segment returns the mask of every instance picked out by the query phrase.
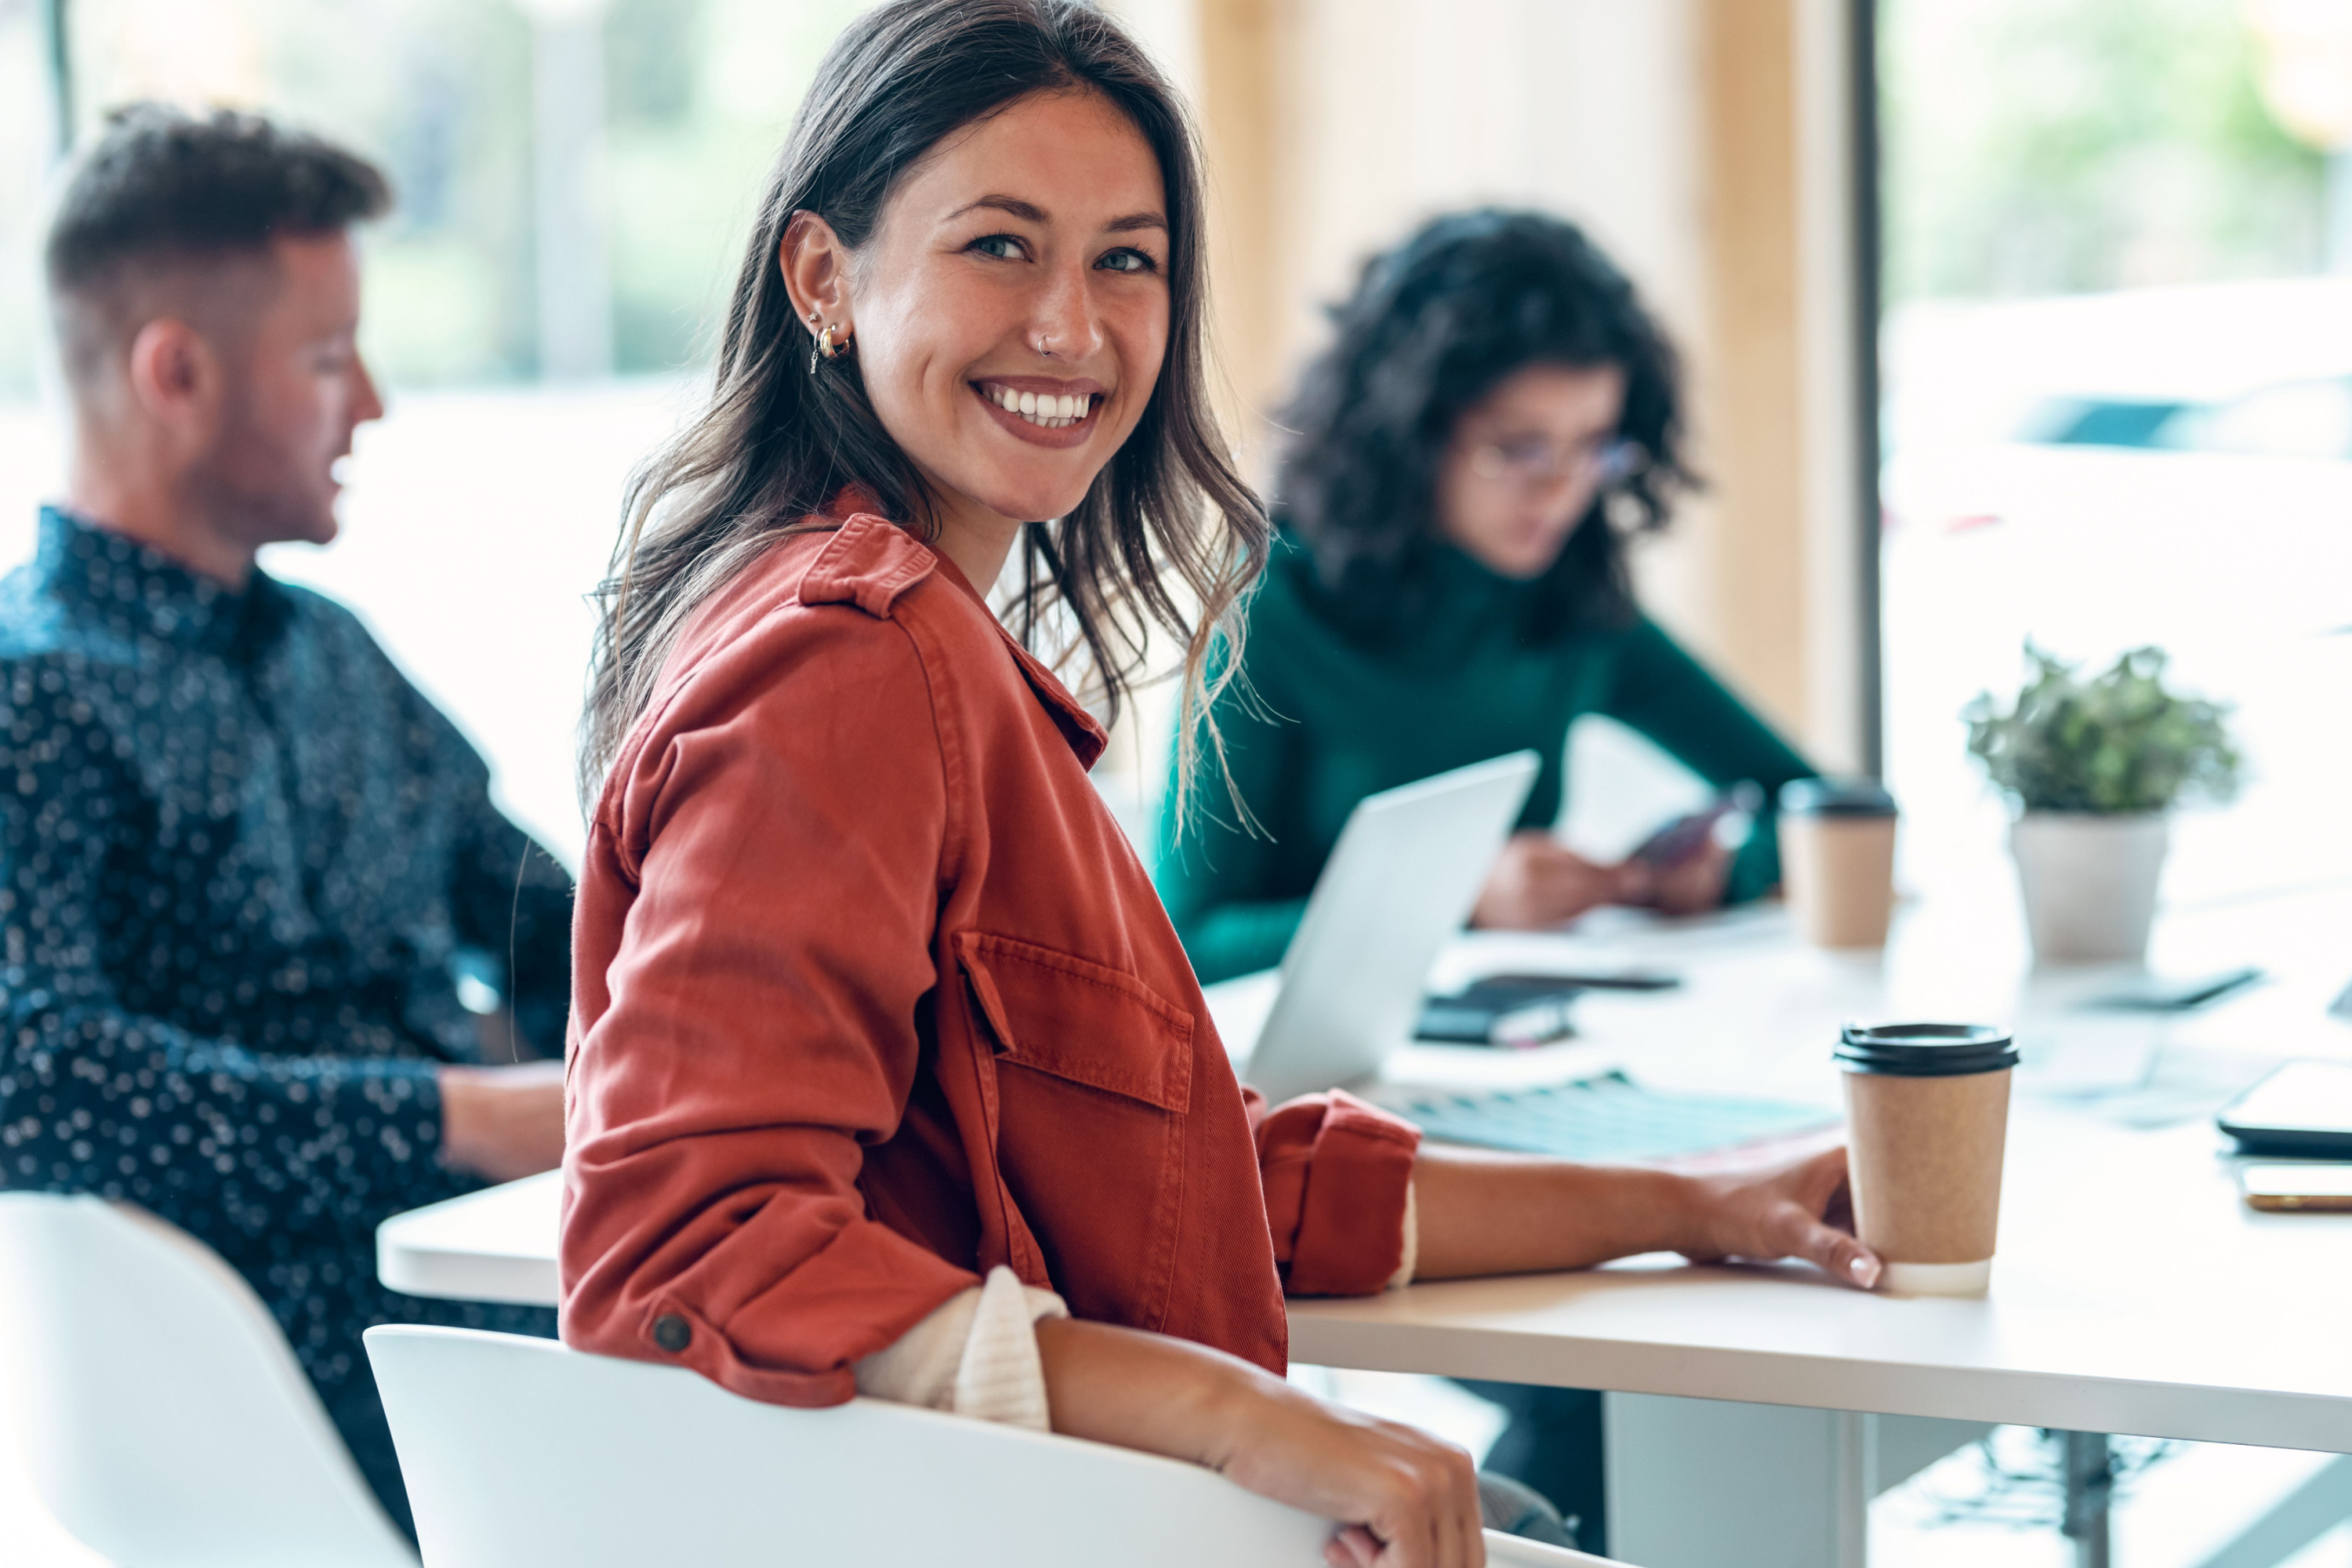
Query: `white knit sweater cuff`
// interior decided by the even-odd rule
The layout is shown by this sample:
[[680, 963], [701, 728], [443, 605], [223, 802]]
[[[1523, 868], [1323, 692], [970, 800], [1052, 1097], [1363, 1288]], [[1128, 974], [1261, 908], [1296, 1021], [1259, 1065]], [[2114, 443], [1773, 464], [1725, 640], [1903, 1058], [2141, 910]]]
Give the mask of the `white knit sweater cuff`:
[[1024, 1287], [1011, 1269], [1001, 1265], [991, 1270], [982, 1286], [961, 1291], [908, 1331], [896, 1343], [856, 1363], [854, 1368], [858, 1392], [874, 1397], [940, 1409], [1039, 1431], [1051, 1429], [1045, 1386], [1033, 1324], [1039, 1320], [1068, 1316], [1065, 1302], [1051, 1291]]
[[1418, 1240], [1417, 1199], [1415, 1187], [1409, 1184], [1402, 1222], [1402, 1246], [1400, 1264], [1386, 1282], [1386, 1289], [1398, 1289], [1412, 1283], [1417, 1266]]

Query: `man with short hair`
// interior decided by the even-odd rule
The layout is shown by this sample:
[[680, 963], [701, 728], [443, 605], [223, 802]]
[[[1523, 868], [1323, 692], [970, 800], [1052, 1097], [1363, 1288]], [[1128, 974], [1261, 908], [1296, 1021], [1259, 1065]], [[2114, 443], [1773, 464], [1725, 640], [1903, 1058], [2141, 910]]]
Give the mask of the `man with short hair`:
[[569, 877], [489, 803], [486, 764], [342, 607], [257, 569], [262, 545], [334, 538], [335, 466], [382, 405], [356, 347], [360, 271], [349, 230], [390, 205], [383, 176], [352, 153], [254, 117], [139, 107], [116, 114], [73, 178], [47, 242], [47, 281], [75, 421], [67, 503], [43, 511], [37, 556], [0, 585], [0, 1188], [93, 1193], [141, 1205], [217, 1248], [272, 1309], [369, 1480], [404, 1529], [409, 1510], [359, 1332], [374, 1321], [434, 1321], [551, 1333], [547, 1311], [420, 1301], [383, 1289], [373, 1276], [373, 1228], [390, 1214], [556, 1165], [562, 1152], [561, 1062], [487, 1063], [484, 1031], [458, 1000], [457, 965], [501, 966], [521, 1054], [560, 1055], [569, 992]]

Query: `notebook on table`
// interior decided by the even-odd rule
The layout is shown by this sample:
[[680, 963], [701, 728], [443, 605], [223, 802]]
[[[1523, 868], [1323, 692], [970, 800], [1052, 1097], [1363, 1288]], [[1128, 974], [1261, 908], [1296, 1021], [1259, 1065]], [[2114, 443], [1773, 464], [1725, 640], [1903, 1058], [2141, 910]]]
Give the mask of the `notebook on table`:
[[1622, 1073], [1612, 1072], [1572, 1082], [1527, 1089], [1461, 1092], [1392, 1090], [1378, 1097], [1382, 1105], [1419, 1125], [1426, 1137], [1442, 1142], [1595, 1163], [1629, 1163], [1670, 1160], [1747, 1145], [1791, 1140], [1835, 1127], [1843, 1119], [1836, 1110], [1820, 1106], [1742, 1098], [1660, 1091], [1641, 1087]]

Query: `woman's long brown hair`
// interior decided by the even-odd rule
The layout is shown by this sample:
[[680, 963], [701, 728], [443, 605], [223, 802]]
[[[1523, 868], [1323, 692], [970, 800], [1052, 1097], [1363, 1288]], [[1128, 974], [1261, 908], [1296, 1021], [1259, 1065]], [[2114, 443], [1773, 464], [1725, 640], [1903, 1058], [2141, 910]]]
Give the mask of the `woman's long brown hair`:
[[1157, 157], [1168, 205], [1170, 330], [1159, 381], [1138, 425], [1071, 514], [1024, 530], [1024, 575], [1014, 624], [1033, 629], [1049, 608], [1084, 650], [1099, 698], [1113, 717], [1140, 675], [1153, 628], [1173, 634], [1186, 647], [1179, 763], [1180, 795], [1202, 744], [1218, 744], [1207, 704], [1239, 668], [1239, 599], [1265, 563], [1269, 529], [1263, 506], [1233, 468], [1207, 396], [1202, 184], [1192, 132], [1172, 89], [1140, 48], [1105, 15], [1079, 0], [893, 0], [852, 23], [825, 57], [769, 183], [727, 312], [709, 406], [633, 477], [610, 572], [596, 594], [601, 612], [583, 727], [580, 788], [590, 803], [650, 700], [666, 658], [694, 611], [771, 544], [856, 483], [927, 543], [936, 533], [922, 482], [871, 409], [854, 353], [810, 369], [808, 340], [786, 293], [777, 258], [794, 213], [820, 214], [854, 253], [871, 238], [898, 181], [940, 139], [1036, 91], [1095, 91], [1130, 118]]

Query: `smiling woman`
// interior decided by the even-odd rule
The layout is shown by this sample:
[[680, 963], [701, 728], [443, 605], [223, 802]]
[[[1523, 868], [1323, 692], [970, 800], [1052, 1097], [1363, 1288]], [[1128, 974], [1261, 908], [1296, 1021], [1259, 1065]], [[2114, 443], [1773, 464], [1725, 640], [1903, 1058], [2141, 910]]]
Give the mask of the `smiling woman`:
[[1192, 970], [1138, 858], [1087, 777], [1105, 731], [982, 597], [1017, 544], [1091, 647], [1093, 669], [1115, 699], [1149, 626], [1187, 639], [1197, 700], [1210, 643], [1265, 552], [1265, 518], [1227, 467], [1202, 395], [1198, 177], [1184, 121], [1162, 79], [1102, 12], [1077, 0], [898, 0], [856, 23], [826, 59], [775, 176], [737, 290], [710, 410], [639, 481], [608, 591], [586, 763], [596, 790], [578, 897], [561, 1259], [563, 1335], [581, 1349], [684, 1365], [754, 1399], [824, 1405], [864, 1393], [1091, 1437], [1213, 1466], [1243, 1485], [1339, 1521], [1328, 1559], [1361, 1568], [1475, 1568], [1482, 1494], [1465, 1454], [1415, 1430], [1322, 1405], [1285, 1382], [1286, 1292], [1368, 1294], [1413, 1278], [1569, 1266], [1671, 1246], [1698, 1256], [1801, 1254], [1862, 1284], [1877, 1268], [1851, 1235], [1822, 1221], [1843, 1185], [1843, 1152], [1759, 1177], [1712, 1180], [1423, 1151], [1412, 1126], [1335, 1090], [1273, 1108], [1237, 1084]]
[[[1205, 706], [1209, 647], [1264, 562], [1269, 531], [1262, 508], [1234, 471], [1205, 394], [1203, 254], [1198, 172], [1183, 112], [1141, 51], [1090, 7], [884, 5], [845, 33], [826, 58], [769, 185], [728, 313], [713, 397], [705, 414], [638, 474], [608, 584], [583, 755], [583, 793], [593, 793], [688, 617], [735, 570], [856, 485], [879, 510], [945, 550], [985, 592], [1015, 542], [1024, 552], [1024, 627], [1058, 605], [1074, 626], [1103, 709], [1115, 718], [1154, 626], [1186, 646], [1186, 710]], [[940, 80], [919, 74], [947, 37], [960, 52]], [[1041, 48], [1034, 19], [1048, 9], [1055, 38]], [[1005, 169], [1023, 172], [1020, 189], [1000, 189]]]

